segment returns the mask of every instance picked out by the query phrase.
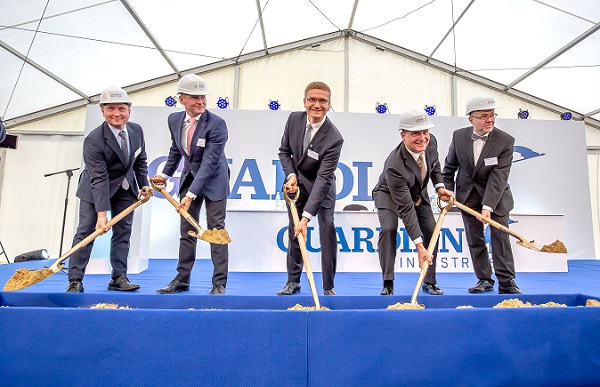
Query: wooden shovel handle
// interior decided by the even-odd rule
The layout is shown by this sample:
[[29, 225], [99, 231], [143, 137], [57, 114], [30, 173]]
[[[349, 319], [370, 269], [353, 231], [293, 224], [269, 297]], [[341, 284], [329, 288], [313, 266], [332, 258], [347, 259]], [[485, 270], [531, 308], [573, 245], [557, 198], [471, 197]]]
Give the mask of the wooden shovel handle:
[[[315, 304], [316, 310], [320, 310], [321, 308], [317, 292], [313, 274], [308, 253], [306, 246], [306, 241], [304, 235], [300, 232], [297, 237], [299, 242], [300, 247], [303, 260], [311, 291]], [[293, 220], [296, 227], [299, 223], [299, 217], [297, 209], [295, 204], [300, 194], [300, 190], [296, 191], [295, 199], [291, 199], [288, 195], [284, 187], [284, 197], [287, 203], [289, 204]], [[294, 232], [291, 229], [290, 232]]]
[[[433, 231], [431, 239], [428, 245], [427, 251], [429, 255], [432, 255], [439, 237], [442, 225], [446, 214], [454, 204], [454, 197], [452, 196], [450, 200], [446, 206], [442, 207], [441, 200], [438, 196], [437, 201], [438, 206], [441, 210], [437, 221]], [[419, 274], [419, 276], [416, 285], [411, 298], [411, 304], [417, 304], [417, 296], [429, 266], [428, 261], [424, 261]]]
[[[76, 251], [87, 245], [101, 235], [105, 233], [103, 229], [98, 229], [74, 246], [54, 262], [49, 268], [55, 273], [59, 271], [63, 262]], [[112, 217], [106, 226], [110, 228], [138, 207], [148, 201], [153, 195], [153, 191], [150, 191], [150, 193], [146, 195], [140, 192], [138, 196], [138, 201], [137, 201], [118, 214]]]
[[459, 202], [455, 201], [454, 200], [454, 204], [460, 209], [476, 217], [479, 217], [483, 219], [492, 226], [505, 232], [520, 240], [523, 243], [527, 244], [530, 242], [524, 238], [516, 233], [512, 230], [484, 215]]
[[[184, 208], [179, 209], [179, 214], [195, 228], [196, 228], [198, 237], [204, 233], [204, 230], [199, 224]], [[152, 187], [159, 192], [176, 208], [178, 208], [179, 204], [163, 187], [163, 185], [158, 185], [151, 181]]]

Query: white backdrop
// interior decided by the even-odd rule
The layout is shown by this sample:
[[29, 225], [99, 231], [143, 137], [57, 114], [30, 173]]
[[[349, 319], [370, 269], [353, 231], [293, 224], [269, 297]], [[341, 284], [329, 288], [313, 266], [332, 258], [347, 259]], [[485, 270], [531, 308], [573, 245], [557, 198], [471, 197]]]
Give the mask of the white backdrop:
[[[564, 237], [561, 229], [548, 233], [564, 241], [569, 249], [568, 258], [588, 258], [594, 255], [594, 247], [588, 183], [584, 126], [582, 122], [498, 119], [497, 126], [516, 137], [514, 162], [509, 181], [517, 203], [513, 214], [534, 215], [564, 215]], [[269, 211], [275, 208], [275, 193], [283, 177], [278, 171], [278, 149], [285, 122], [289, 112], [278, 111], [212, 110], [228, 123], [230, 137], [226, 147], [226, 156], [230, 160], [232, 193], [227, 205], [233, 219], [234, 211]], [[372, 211], [371, 189], [376, 182], [388, 153], [398, 144], [400, 136], [397, 130], [398, 114], [379, 115], [359, 113], [341, 113], [330, 112], [329, 116], [343, 134], [345, 142], [337, 175], [338, 196], [337, 211], [349, 204], [360, 204]], [[160, 171], [169, 149], [170, 139], [166, 125], [167, 115], [177, 109], [156, 107], [133, 107], [131, 120], [143, 126], [146, 136], [150, 176]], [[178, 217], [169, 203], [157, 196], [144, 206], [151, 206], [151, 217], [149, 258], [176, 258], [178, 242]], [[465, 117], [436, 117], [432, 120], [437, 126], [430, 131], [438, 138], [440, 158], [445, 157], [452, 131], [469, 124]], [[86, 133], [98, 125], [102, 120], [98, 106], [89, 106], [86, 122]], [[233, 252], [237, 247], [251, 259], [256, 238], [244, 242], [243, 235], [230, 246]], [[205, 258], [209, 257], [207, 244], [199, 243], [198, 257]], [[277, 235], [265, 231], [264, 240], [275, 246]], [[94, 250], [94, 256], [102, 256], [105, 252], [100, 238]], [[248, 224], [249, 228], [269, 230], [260, 221]], [[172, 181], [168, 188], [174, 195], [176, 183]], [[285, 252], [280, 249], [274, 254], [284, 258]], [[360, 252], [374, 257], [377, 253]], [[536, 240], [543, 244], [553, 240]], [[202, 213], [200, 223], [206, 225]], [[520, 233], [527, 236], [528, 229]]]

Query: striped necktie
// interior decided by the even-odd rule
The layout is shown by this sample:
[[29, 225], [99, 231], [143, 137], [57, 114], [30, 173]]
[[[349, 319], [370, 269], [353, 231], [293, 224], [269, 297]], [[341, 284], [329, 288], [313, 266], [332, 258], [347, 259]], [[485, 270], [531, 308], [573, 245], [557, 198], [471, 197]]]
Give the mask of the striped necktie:
[[[127, 134], [126, 134], [125, 130], [120, 130], [118, 134], [121, 139], [121, 147], [127, 166], [129, 163], [129, 150], [127, 138]], [[130, 186], [128, 182], [126, 176], [122, 184], [122, 188], [126, 190], [128, 190]]]
[[425, 152], [421, 152], [421, 153], [418, 160], [418, 165], [421, 175], [421, 179], [424, 183], [427, 170], [425, 162], [424, 153]]

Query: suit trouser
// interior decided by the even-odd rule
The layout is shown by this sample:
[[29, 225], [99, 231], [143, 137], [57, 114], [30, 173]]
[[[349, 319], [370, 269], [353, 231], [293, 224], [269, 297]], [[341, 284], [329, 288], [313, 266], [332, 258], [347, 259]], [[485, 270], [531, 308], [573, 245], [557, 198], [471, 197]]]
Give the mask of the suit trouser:
[[[380, 264], [382, 271], [383, 280], [394, 280], [395, 276], [394, 269], [397, 250], [399, 246], [399, 242], [397, 238], [398, 223], [398, 217], [397, 213], [385, 208], [377, 208], [380, 225], [380, 229], [378, 243], [378, 252]], [[420, 205], [415, 207], [417, 217], [420, 228], [423, 235], [423, 246], [428, 249], [436, 222], [430, 205], [423, 200]], [[423, 282], [430, 284], [436, 284], [436, 266], [438, 245], [437, 242], [433, 254], [433, 265], [429, 265]]]
[[[179, 258], [175, 280], [190, 284], [191, 272], [195, 262], [196, 254], [197, 238], [188, 234], [190, 230], [197, 231], [188, 221], [181, 217], [180, 224], [180, 235]], [[188, 212], [194, 219], [198, 220], [203, 201], [206, 203], [207, 228], [211, 230], [214, 229], [225, 229], [225, 223], [227, 199], [216, 201], [212, 201], [203, 194], [198, 196], [191, 203]], [[221, 285], [226, 286], [228, 273], [228, 245], [211, 244], [211, 259], [214, 267], [212, 280], [213, 285]], [[188, 174], [184, 183], [180, 189], [180, 198], [185, 196], [193, 180], [192, 173]]]
[[[337, 263], [337, 239], [334, 221], [334, 207], [328, 208], [320, 207], [317, 214], [319, 226], [321, 249], [321, 262], [323, 289], [333, 289]], [[303, 267], [303, 260], [298, 240], [294, 235], [294, 221], [290, 210], [288, 209], [289, 224], [288, 237], [287, 269], [288, 275], [288, 282], [292, 282], [299, 283]], [[308, 198], [309, 194], [301, 184], [300, 186], [301, 192], [296, 205], [300, 219]]]
[[[127, 275], [127, 259], [128, 259], [133, 218], [133, 211], [111, 227], [112, 233], [110, 249], [110, 261], [112, 269], [112, 277], [123, 276]], [[93, 233], [97, 222], [97, 213], [94, 204], [80, 199], [79, 218], [79, 223], [73, 241], [74, 246]], [[68, 276], [69, 280], [74, 279], [83, 279], [85, 273], [86, 267], [89, 262], [93, 246], [93, 240], [92, 242], [73, 253], [69, 259], [69, 265]], [[111, 212], [111, 217], [114, 217], [136, 201], [136, 197], [131, 189], [127, 190], [119, 188], [115, 194], [110, 198]]]
[[[489, 260], [489, 256], [484, 233], [484, 224], [478, 220], [476, 217], [465, 212], [461, 211], [463, 222], [465, 226], [467, 242], [469, 247], [475, 273], [478, 279], [483, 280], [487, 280], [493, 283], [492, 276], [492, 268]], [[491, 233], [491, 246], [494, 271], [499, 282], [500, 286], [507, 287], [514, 285], [515, 272], [514, 259], [508, 233], [488, 225]], [[482, 208], [481, 199], [478, 193], [472, 193], [463, 204], [481, 213]], [[509, 215], [500, 216], [493, 212], [491, 212], [491, 219], [508, 228]]]

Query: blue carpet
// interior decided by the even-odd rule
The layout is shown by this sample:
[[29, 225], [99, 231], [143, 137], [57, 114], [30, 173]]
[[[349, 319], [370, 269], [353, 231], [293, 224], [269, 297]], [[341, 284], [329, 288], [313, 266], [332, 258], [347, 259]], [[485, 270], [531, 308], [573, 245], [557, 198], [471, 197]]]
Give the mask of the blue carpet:
[[[194, 267], [191, 291], [174, 295], [157, 295], [154, 290], [167, 284], [175, 274], [176, 260], [151, 260], [149, 269], [130, 278], [142, 288], [132, 293], [107, 291], [109, 275], [88, 275], [84, 280], [86, 294], [66, 294], [67, 276], [62, 272], [26, 289], [0, 294], [0, 385], [21, 386], [130, 386], [196, 385], [275, 386], [388, 386], [411, 385], [462, 386], [528, 386], [600, 385], [600, 308], [584, 307], [586, 299], [600, 297], [600, 261], [570, 261], [567, 273], [518, 273], [517, 282], [526, 293], [517, 298], [536, 304], [552, 301], [566, 304], [568, 308], [492, 308], [496, 303], [514, 296], [491, 293], [468, 295], [467, 288], [475, 283], [475, 275], [459, 273], [439, 274], [438, 282], [445, 292], [444, 297], [419, 293], [418, 302], [426, 305], [425, 310], [385, 311], [389, 304], [409, 301], [417, 278], [417, 273], [397, 274], [395, 297], [380, 296], [381, 278], [380, 273], [338, 273], [336, 279], [337, 297], [320, 297], [321, 304], [330, 308], [330, 312], [286, 311], [295, 304], [314, 306], [306, 277], [302, 279], [302, 293], [287, 297], [275, 296], [286, 280], [286, 273], [230, 273], [226, 296], [210, 296], [212, 264], [203, 259]], [[18, 267], [41, 268], [51, 261], [0, 265], [0, 282], [5, 283]], [[113, 302], [133, 309], [89, 309], [90, 304]], [[475, 308], [455, 310], [458, 305], [471, 305]], [[314, 273], [320, 289], [320, 273]]]
[[[600, 260], [572, 260], [568, 262], [569, 272], [551, 273], [517, 273], [516, 282], [526, 294], [572, 294], [579, 293], [600, 296]], [[227, 286], [227, 295], [238, 296], [275, 296], [285, 283], [287, 278], [285, 273], [269, 272], [230, 272]], [[378, 296], [382, 286], [381, 273], [344, 272], [337, 273], [335, 288], [338, 296]], [[150, 260], [148, 269], [139, 274], [129, 276], [133, 283], [140, 284], [141, 289], [130, 295], [141, 294], [163, 296], [155, 294], [155, 290], [168, 284], [176, 274], [177, 260]], [[444, 291], [445, 295], [468, 295], [467, 289], [478, 281], [475, 275], [470, 273], [439, 273], [437, 277], [438, 284]], [[210, 260], [197, 260], [193, 270], [190, 290], [186, 295], [207, 295], [211, 287], [212, 267]], [[63, 293], [68, 284], [67, 275], [60, 272], [34, 285], [18, 291], [20, 293]], [[395, 295], [411, 296], [419, 273], [396, 273]], [[0, 265], [0, 283], [4, 284], [14, 273], [16, 269], [23, 267], [35, 269], [50, 265], [54, 260]], [[116, 293], [107, 290], [107, 285], [110, 280], [110, 275], [95, 275], [86, 275], [84, 283], [86, 293]], [[301, 280], [302, 292], [292, 297], [310, 296], [310, 288], [304, 272]], [[320, 272], [314, 273], [317, 290], [321, 296], [322, 283]], [[497, 285], [494, 291], [473, 297], [497, 295]], [[432, 296], [420, 293], [419, 298]]]

